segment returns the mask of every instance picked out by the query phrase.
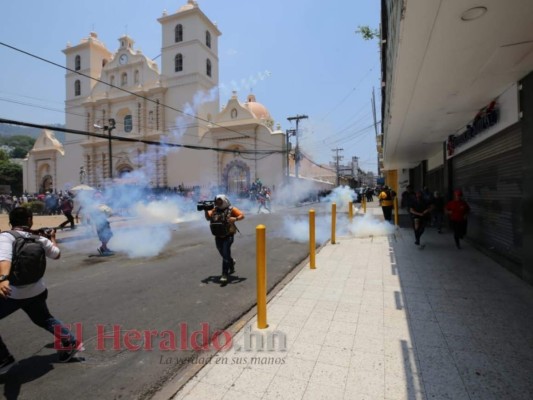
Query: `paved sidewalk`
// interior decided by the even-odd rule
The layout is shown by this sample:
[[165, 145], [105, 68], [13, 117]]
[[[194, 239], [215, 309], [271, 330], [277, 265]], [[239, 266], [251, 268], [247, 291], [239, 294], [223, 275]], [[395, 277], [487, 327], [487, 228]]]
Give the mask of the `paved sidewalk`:
[[[267, 305], [268, 330], [258, 330], [255, 317], [234, 337], [232, 349], [218, 353], [176, 394], [175, 399], [247, 399], [457, 399], [533, 399], [533, 288], [466, 243], [461, 251], [456, 249], [450, 233], [438, 234], [430, 227], [421, 239], [426, 249], [417, 249], [412, 230], [399, 229], [395, 235], [363, 238], [337, 237], [337, 244], [324, 246], [316, 257], [316, 271], [305, 267]], [[251, 348], [260, 338], [267, 339], [274, 336], [274, 351], [246, 351], [242, 349], [251, 338]], [[369, 212], [379, 215], [380, 208], [370, 208]], [[283, 342], [286, 337], [286, 351], [279, 350]]]

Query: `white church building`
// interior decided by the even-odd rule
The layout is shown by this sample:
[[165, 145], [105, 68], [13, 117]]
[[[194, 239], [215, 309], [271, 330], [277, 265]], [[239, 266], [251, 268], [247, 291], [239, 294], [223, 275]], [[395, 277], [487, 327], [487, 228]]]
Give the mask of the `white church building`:
[[[161, 68], [134, 46], [134, 40], [126, 35], [119, 38], [119, 48], [112, 53], [93, 31], [77, 45], [68, 45], [63, 51], [66, 57], [65, 96], [66, 128], [80, 133], [66, 133], [63, 145], [56, 140], [51, 132], [43, 131], [24, 164], [24, 190], [31, 193], [52, 190], [64, 190], [81, 183], [100, 188], [123, 179], [156, 188], [220, 186], [229, 192], [238, 192], [258, 178], [268, 187], [282, 184], [286, 171], [285, 134], [274, 127], [274, 122], [267, 108], [257, 102], [253, 93], [241, 102], [235, 92], [224, 106], [220, 108], [218, 41], [221, 32], [200, 9], [194, 0], [189, 1], [173, 14], [164, 13], [158, 20], [161, 25], [162, 41], [160, 62]], [[83, 133], [101, 134], [97, 138]]]

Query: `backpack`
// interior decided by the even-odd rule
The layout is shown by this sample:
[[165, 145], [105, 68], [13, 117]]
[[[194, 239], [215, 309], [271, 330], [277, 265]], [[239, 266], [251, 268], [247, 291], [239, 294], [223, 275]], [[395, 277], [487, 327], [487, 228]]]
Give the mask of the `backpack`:
[[11, 268], [9, 275], [10, 285], [19, 286], [34, 283], [43, 277], [46, 269], [46, 252], [41, 242], [39, 241], [40, 237], [36, 235], [25, 236], [16, 231], [5, 231], [15, 237], [13, 244], [13, 248]]
[[213, 235], [217, 237], [225, 237], [232, 234], [236, 233], [236, 226], [228, 221], [233, 207], [230, 206], [224, 210], [219, 211], [215, 208], [211, 217], [210, 222], [210, 228]]

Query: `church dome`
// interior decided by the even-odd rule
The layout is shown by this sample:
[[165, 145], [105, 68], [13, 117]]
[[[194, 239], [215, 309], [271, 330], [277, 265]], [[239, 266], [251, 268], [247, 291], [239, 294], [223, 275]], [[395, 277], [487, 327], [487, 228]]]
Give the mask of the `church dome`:
[[270, 114], [268, 110], [265, 106], [260, 103], [256, 102], [255, 96], [251, 93], [248, 97], [247, 101], [244, 105], [248, 110], [252, 112], [257, 119], [271, 120], [271, 118]]

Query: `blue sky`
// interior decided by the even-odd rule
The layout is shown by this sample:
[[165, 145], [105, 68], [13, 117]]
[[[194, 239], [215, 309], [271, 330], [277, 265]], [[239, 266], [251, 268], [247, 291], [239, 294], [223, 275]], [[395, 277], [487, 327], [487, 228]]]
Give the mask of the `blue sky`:
[[[300, 122], [300, 142], [304, 151], [318, 163], [333, 161], [333, 148], [343, 148], [344, 162], [357, 155], [362, 170], [377, 171], [375, 136], [371, 107], [372, 87], [376, 90], [378, 119], [380, 107], [379, 49], [377, 41], [365, 41], [355, 32], [359, 25], [379, 26], [380, 1], [374, 0], [274, 0], [259, 2], [247, 0], [197, 0], [200, 7], [222, 32], [219, 42], [221, 105], [225, 104], [234, 88], [242, 102], [252, 90], [258, 101], [267, 107], [275, 121], [284, 130], [295, 127], [286, 118], [305, 113], [309, 118]], [[24, 1], [1, 1], [0, 41], [65, 66], [63, 50], [68, 42], [75, 44], [94, 30], [110, 51], [117, 51], [119, 37], [126, 33], [135, 40], [135, 47], [152, 59], [160, 55], [161, 29], [157, 20], [164, 10], [174, 14], [187, 0], [95, 0], [88, 2], [65, 0], [28, 0]], [[65, 71], [0, 45], [0, 117], [43, 124], [64, 123]]]

